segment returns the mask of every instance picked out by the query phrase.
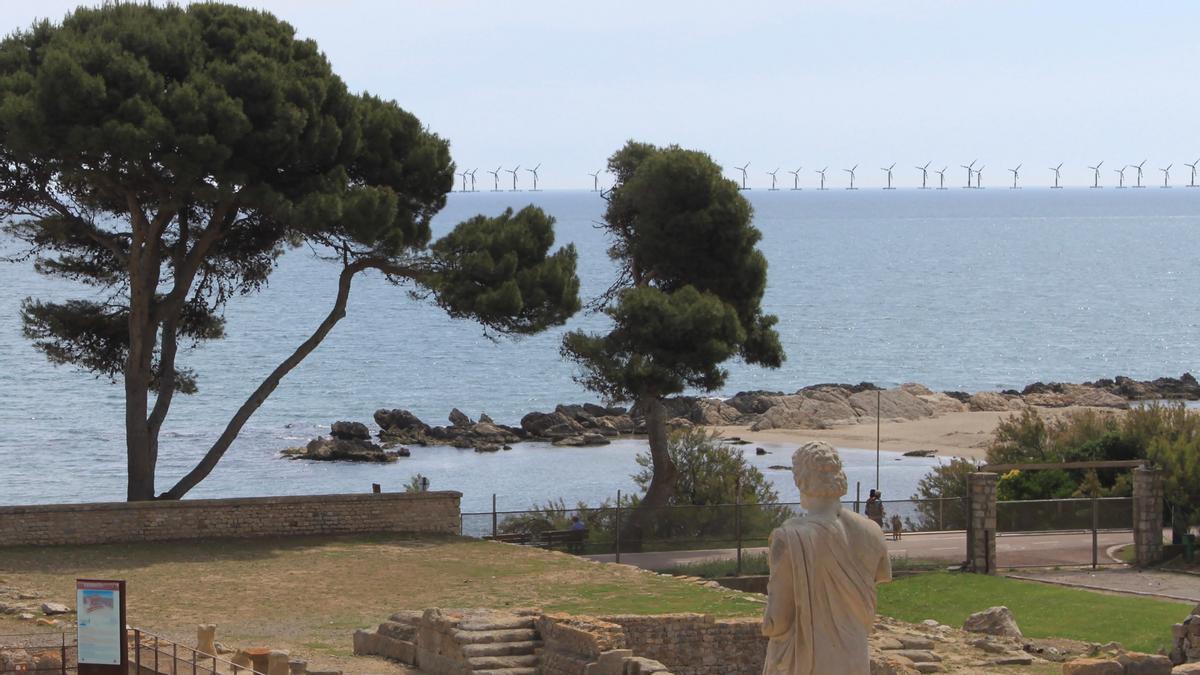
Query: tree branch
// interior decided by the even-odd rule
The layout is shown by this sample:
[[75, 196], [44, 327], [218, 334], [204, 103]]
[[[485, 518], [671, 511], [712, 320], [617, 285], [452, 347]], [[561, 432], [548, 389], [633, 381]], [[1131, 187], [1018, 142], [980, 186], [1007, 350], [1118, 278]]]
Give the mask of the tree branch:
[[314, 351], [333, 328], [344, 317], [353, 278], [358, 273], [367, 269], [376, 269], [392, 276], [414, 276], [413, 270], [399, 266], [383, 259], [371, 258], [357, 260], [344, 266], [339, 278], [338, 291], [333, 308], [310, 337], [272, 371], [239, 408], [221, 435], [196, 466], [169, 490], [160, 495], [158, 499], [179, 499], [210, 474], [240, 432], [243, 426], [278, 386], [284, 377]]

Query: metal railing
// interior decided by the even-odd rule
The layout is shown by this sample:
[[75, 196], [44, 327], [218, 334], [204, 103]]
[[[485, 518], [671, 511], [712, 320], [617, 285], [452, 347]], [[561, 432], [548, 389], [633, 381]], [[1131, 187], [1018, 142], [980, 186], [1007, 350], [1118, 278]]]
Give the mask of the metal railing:
[[1133, 499], [1128, 497], [1086, 498], [1073, 498], [1007, 501], [997, 501], [996, 537], [1017, 537], [1031, 535], [1074, 534], [1090, 534], [1090, 546], [1082, 547], [1058, 546], [1035, 551], [1012, 544], [1016, 539], [1005, 539], [1010, 544], [1003, 551], [997, 543], [997, 567], [1012, 569], [1017, 568], [1063, 566], [1090, 566], [1094, 569], [1104, 566], [1125, 564], [1101, 554], [1101, 535], [1131, 531], [1133, 520]]
[[0, 655], [0, 674], [7, 675], [15, 673], [57, 673], [61, 675], [78, 672], [75, 662], [77, 649], [74, 634], [63, 632], [51, 633], [9, 634], [0, 635], [0, 653], [8, 655]]
[[170, 640], [161, 636], [138, 629], [131, 629], [130, 662], [140, 674], [144, 668], [163, 675], [226, 675], [230, 674], [253, 675], [265, 675], [251, 667], [242, 666], [212, 654], [208, 654]]

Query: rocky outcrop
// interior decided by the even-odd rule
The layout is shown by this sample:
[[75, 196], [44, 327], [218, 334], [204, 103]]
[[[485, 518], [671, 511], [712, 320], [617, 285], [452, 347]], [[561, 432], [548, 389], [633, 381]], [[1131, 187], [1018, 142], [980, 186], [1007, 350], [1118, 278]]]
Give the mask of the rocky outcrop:
[[1089, 406], [1094, 407], [1128, 408], [1128, 401], [1124, 398], [1103, 389], [1082, 385], [1058, 383], [1047, 385], [1036, 383], [1027, 387], [1022, 393], [1024, 404], [1045, 407]]
[[1026, 407], [1023, 401], [1019, 396], [1009, 395], [993, 392], [980, 392], [971, 396], [968, 402], [969, 410], [976, 412], [993, 412], [1018, 411]]
[[309, 442], [306, 446], [286, 449], [281, 453], [286, 458], [322, 461], [344, 461], [386, 463], [395, 461], [399, 458], [409, 456], [409, 451], [405, 448], [394, 450], [387, 450], [371, 441], [370, 432], [363, 423], [338, 421], [331, 426], [330, 438], [320, 437]]
[[1185, 373], [1178, 378], [1165, 377], [1147, 381], [1137, 381], [1124, 376], [1118, 376], [1113, 379], [1105, 379], [1084, 383], [1085, 386], [1101, 389], [1128, 400], [1153, 400], [1157, 399], [1174, 400], [1200, 400], [1200, 383], [1191, 373]]
[[416, 445], [447, 445], [463, 449], [475, 449], [481, 453], [499, 450], [523, 439], [524, 435], [520, 430], [494, 423], [489, 416], [481, 415], [479, 422], [474, 422], [464, 413], [455, 407], [449, 415], [450, 426], [440, 427], [427, 425], [410, 411], [398, 409], [390, 410], [382, 409], [375, 412], [374, 419], [380, 427], [379, 438], [388, 447], [399, 444]]

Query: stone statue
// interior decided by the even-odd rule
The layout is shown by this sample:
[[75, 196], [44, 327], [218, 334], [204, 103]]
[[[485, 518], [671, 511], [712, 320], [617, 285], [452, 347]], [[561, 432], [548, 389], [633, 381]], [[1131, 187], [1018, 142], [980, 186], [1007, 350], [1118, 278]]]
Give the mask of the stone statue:
[[769, 639], [763, 675], [870, 675], [869, 636], [874, 624], [876, 604], [876, 583], [891, 581], [890, 562], [880, 527], [863, 516], [841, 509], [840, 500], [848, 488], [839, 454], [828, 444], [817, 442], [804, 445], [793, 454], [793, 473], [806, 514], [790, 519], [771, 533], [769, 545], [770, 578], [762, 631]]

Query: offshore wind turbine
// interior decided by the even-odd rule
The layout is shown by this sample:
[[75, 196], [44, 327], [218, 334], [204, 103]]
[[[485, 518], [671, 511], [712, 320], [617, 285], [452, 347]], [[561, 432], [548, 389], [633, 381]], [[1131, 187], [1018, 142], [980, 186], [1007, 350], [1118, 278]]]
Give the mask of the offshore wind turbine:
[[471, 186], [470, 191], [473, 192], [477, 191], [476, 188], [476, 173], [479, 168], [476, 168], [466, 173], [469, 175], [470, 179]]
[[928, 167], [931, 162], [928, 162], [923, 166], [914, 167], [922, 172], [922, 184], [920, 189], [927, 189], [927, 179]]
[[827, 167], [819, 170], [813, 170], [820, 174], [820, 185], [819, 190], [826, 190], [825, 184]]
[[1054, 184], [1051, 189], [1061, 189], [1062, 186], [1059, 184], [1061, 173], [1061, 169], [1062, 163], [1061, 163], [1055, 167], [1050, 168], [1055, 174]]
[[512, 175], [512, 191], [519, 191], [517, 188], [517, 177], [520, 167], [518, 164], [514, 169], [508, 170], [504, 170]]
[[468, 172], [455, 173], [460, 176], [462, 180], [462, 187], [461, 192], [466, 192], [467, 190], [466, 186], [467, 182]]
[[1126, 166], [1119, 169], [1113, 169], [1114, 172], [1118, 173], [1119, 177], [1119, 183], [1116, 189], [1124, 189], [1124, 173], [1127, 168], [1129, 168], [1129, 165]]
[[[1094, 185], [1090, 188], [1101, 188], [1098, 183], [1099, 179], [1100, 169], [1104, 162], [1102, 161], [1096, 165], [1087, 167], [1094, 171]], [[1139, 167], [1139, 169], [1139, 179], [1141, 172]]]
[[779, 170], [778, 166], [774, 171], [765, 173], [771, 176], [771, 191], [777, 191], [776, 182], [777, 184], [777, 174]]
[[983, 189], [982, 184], [982, 172], [986, 165], [981, 165], [980, 168], [975, 170], [976, 178], [976, 189]]
[[850, 178], [850, 182], [849, 187], [845, 188], [848, 190], [854, 190], [858, 189], [854, 187], [855, 171], [858, 165], [856, 163], [853, 168], [843, 170], [849, 174]]
[[803, 167], [801, 165], [797, 170], [793, 171], [789, 170], [789, 173], [793, 174], [794, 178], [794, 184], [792, 190], [801, 190], [798, 185], [798, 176]]
[[889, 190], [893, 190], [892, 184], [892, 173], [895, 163], [886, 168], [880, 168], [887, 173], [887, 186], [882, 189]]
[[1016, 168], [1008, 170], [1013, 174], [1013, 186], [1009, 189], [1020, 189], [1019, 184], [1018, 186], [1019, 171], [1023, 164], [1019, 164]]
[[1164, 184], [1160, 187], [1165, 188], [1170, 188], [1169, 181], [1169, 174], [1170, 170], [1173, 166], [1173, 163], [1164, 168], [1158, 169], [1164, 173]]
[[599, 191], [598, 184], [598, 177], [601, 171], [596, 172], [587, 174], [593, 177], [593, 192]]
[[974, 172], [974, 165], [979, 160], [974, 160], [968, 165], [960, 165], [962, 168], [967, 169], [968, 173], [967, 178], [967, 183], [964, 189], [968, 189], [972, 187], [971, 182], [971, 177]]
[[944, 184], [945, 177], [945, 173], [948, 168], [944, 166], [942, 170], [934, 170], [939, 176], [939, 185], [938, 190], [943, 190], [947, 189]]
[[1147, 160], [1144, 159], [1140, 164], [1132, 165], [1137, 169], [1136, 183], [1135, 188], [1145, 188], [1142, 184], [1143, 167]]
[[747, 184], [747, 168], [750, 163], [748, 162], [741, 167], [737, 167], [742, 173], [742, 185], [741, 190], [748, 190]]
[[537, 187], [538, 177], [538, 170], [540, 167], [540, 163], [532, 169], [525, 169], [532, 174], [533, 178], [533, 187], [531, 191], [539, 191]]
[[1191, 179], [1187, 187], [1198, 187], [1195, 182], [1197, 171], [1197, 165], [1200, 165], [1200, 157], [1193, 163], [1189, 164], [1185, 163], [1191, 170]]

